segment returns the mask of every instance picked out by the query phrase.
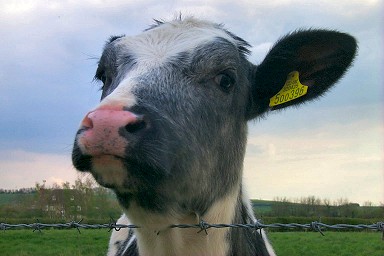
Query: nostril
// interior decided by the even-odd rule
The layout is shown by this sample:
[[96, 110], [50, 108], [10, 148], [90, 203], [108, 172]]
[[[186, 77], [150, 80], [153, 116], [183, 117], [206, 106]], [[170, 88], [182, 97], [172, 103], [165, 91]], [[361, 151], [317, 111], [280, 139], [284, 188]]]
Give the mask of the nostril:
[[91, 118], [89, 116], [89, 112], [84, 118], [81, 123], [81, 125], [80, 129], [83, 130], [92, 129], [93, 127], [93, 122]]
[[145, 128], [146, 127], [146, 123], [143, 118], [138, 118], [135, 122], [127, 124], [125, 127], [126, 131], [130, 133], [135, 133]]

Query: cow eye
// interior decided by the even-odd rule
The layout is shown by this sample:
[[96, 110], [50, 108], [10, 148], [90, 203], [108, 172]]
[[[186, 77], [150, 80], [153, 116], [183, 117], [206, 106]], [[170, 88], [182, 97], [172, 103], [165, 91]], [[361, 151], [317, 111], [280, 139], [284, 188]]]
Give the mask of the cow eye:
[[214, 81], [223, 91], [228, 92], [229, 92], [232, 87], [234, 86], [235, 82], [234, 74], [230, 74], [229, 72], [223, 72], [215, 76]]

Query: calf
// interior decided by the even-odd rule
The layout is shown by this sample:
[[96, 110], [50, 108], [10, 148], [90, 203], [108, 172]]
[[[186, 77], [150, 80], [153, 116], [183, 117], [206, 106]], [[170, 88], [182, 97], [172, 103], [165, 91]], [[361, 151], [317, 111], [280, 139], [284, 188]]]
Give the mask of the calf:
[[357, 46], [354, 38], [346, 34], [327, 30], [298, 30], [280, 39], [272, 48], [260, 65], [254, 65], [247, 60], [250, 44], [216, 24], [191, 18], [158, 23], [136, 36], [113, 36], [106, 44], [97, 69], [95, 78], [103, 82], [101, 101], [98, 107], [86, 114], [77, 133], [72, 154], [73, 164], [79, 171], [90, 172], [100, 185], [113, 189], [125, 213], [118, 222], [139, 225], [139, 229], [115, 231], [111, 237], [109, 255], [275, 255], [265, 235], [247, 228], [219, 229], [209, 229], [208, 234], [191, 229], [168, 228], [172, 224], [195, 224], [202, 220], [211, 223], [253, 223], [255, 219], [249, 200], [243, 188], [242, 173], [247, 136], [247, 122], [273, 110], [310, 101], [326, 92], [345, 72], [354, 58]]

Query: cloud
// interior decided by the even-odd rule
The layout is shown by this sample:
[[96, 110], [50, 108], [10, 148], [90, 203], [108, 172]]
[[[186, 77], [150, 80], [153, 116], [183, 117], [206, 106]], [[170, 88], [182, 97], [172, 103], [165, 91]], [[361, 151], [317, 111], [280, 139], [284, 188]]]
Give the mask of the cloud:
[[47, 181], [47, 185], [51, 185], [54, 183], [60, 183], [64, 181], [69, 181], [73, 183], [77, 176], [77, 173], [71, 165], [70, 155], [44, 154], [19, 150], [12, 150], [8, 151], [0, 151], [1, 158], [0, 159], [0, 173], [1, 177], [0, 182], [0, 188], [11, 189], [27, 187], [34, 187], [36, 181], [37, 182], [42, 183], [43, 179]]
[[[322, 198], [329, 198], [333, 200], [340, 198], [347, 198], [355, 202], [362, 203], [368, 199], [378, 204], [383, 202], [384, 187], [383, 182], [384, 156], [383, 152], [384, 130], [381, 122], [372, 122], [369, 115], [355, 120], [346, 122], [330, 118], [327, 123], [304, 123], [300, 121], [292, 126], [284, 123], [284, 117], [281, 126], [268, 131], [268, 127], [274, 123], [255, 125], [251, 127], [251, 135], [248, 142], [263, 150], [261, 154], [247, 154], [245, 162], [245, 180], [251, 194], [256, 197], [272, 199], [277, 196], [289, 197], [293, 198], [308, 195], [315, 195]], [[333, 116], [346, 116], [364, 111], [364, 109], [346, 107], [333, 110]], [[320, 116], [325, 113], [318, 115], [314, 112], [314, 116]]]
[[260, 155], [264, 153], [264, 149], [259, 145], [254, 144], [250, 143], [247, 144], [247, 150], [246, 148], [247, 155], [251, 156], [252, 155]]

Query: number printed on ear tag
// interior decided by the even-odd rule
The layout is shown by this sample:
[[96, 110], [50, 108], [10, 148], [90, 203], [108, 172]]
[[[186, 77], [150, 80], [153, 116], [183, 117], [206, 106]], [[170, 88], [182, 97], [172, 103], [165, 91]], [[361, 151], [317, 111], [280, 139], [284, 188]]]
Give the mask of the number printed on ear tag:
[[293, 71], [288, 74], [287, 79], [283, 87], [276, 95], [271, 98], [270, 97], [270, 101], [269, 106], [271, 107], [279, 105], [298, 98], [305, 95], [307, 93], [308, 87], [308, 86], [301, 84], [299, 80], [299, 72], [297, 71]]

